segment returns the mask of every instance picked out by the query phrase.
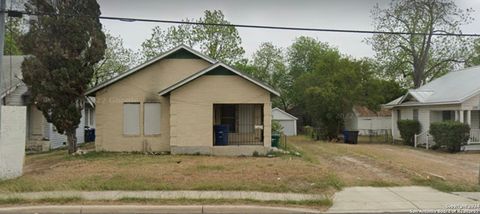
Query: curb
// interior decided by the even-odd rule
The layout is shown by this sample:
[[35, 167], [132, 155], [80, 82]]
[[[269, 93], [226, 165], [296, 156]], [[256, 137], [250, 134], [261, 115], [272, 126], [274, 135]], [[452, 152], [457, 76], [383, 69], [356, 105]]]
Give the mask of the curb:
[[173, 213], [190, 213], [195, 214], [220, 213], [233, 214], [237, 213], [248, 214], [252, 213], [277, 214], [313, 214], [322, 213], [317, 210], [298, 208], [271, 207], [261, 206], [230, 206], [226, 205], [216, 206], [154, 206], [128, 205], [108, 205], [104, 206], [100, 205], [75, 205], [73, 206], [37, 206], [15, 207], [0, 208], [0, 214], [7, 213], [15, 213], [19, 214], [34, 213], [70, 213], [74, 214], [89, 213]]

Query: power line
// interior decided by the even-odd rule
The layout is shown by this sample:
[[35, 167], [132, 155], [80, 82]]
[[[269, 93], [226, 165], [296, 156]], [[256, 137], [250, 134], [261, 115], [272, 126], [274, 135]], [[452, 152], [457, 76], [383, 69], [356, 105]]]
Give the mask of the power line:
[[[143, 22], [156, 23], [179, 24], [195, 25], [212, 26], [229, 27], [244, 28], [265, 29], [278, 30], [301, 31], [322, 32], [345, 33], [364, 34], [376, 34], [399, 35], [430, 35], [429, 33], [413, 32], [385, 31], [365, 30], [340, 29], [322, 28], [291, 27], [285, 26], [258, 25], [240, 24], [214, 23], [209, 23], [190, 21], [165, 20], [161, 19], [155, 19], [135, 18], [129, 17], [107, 16], [99, 16], [100, 19], [109, 20], [121, 21], [126, 22]], [[7, 10], [9, 16], [29, 15], [38, 16], [57, 16], [80, 17], [88, 17], [95, 18], [97, 17], [83, 15], [73, 14], [63, 14], [31, 13], [25, 11], [11, 10]], [[469, 37], [480, 37], [480, 34], [472, 33], [457, 33], [439, 32], [435, 32], [431, 34], [431, 35], [438, 36], [446, 36]]]

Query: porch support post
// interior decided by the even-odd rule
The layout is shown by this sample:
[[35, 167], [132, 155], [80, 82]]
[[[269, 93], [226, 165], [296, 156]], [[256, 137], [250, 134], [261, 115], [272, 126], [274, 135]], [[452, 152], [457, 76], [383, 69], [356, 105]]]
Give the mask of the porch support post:
[[462, 109], [460, 112], [460, 116], [459, 114], [460, 118], [460, 122], [463, 123], [464, 123], [464, 112]]
[[467, 123], [470, 127], [472, 123], [472, 119], [471, 121], [472, 118], [471, 117], [471, 110], [467, 110]]
[[454, 112], [455, 114], [455, 118], [454, 119], [455, 121], [459, 121], [459, 113], [456, 109]]

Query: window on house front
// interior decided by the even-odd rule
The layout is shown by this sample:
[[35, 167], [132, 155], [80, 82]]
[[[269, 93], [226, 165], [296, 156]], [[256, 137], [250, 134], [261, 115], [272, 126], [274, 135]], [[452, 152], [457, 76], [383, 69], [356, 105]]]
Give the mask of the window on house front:
[[401, 116], [401, 110], [399, 110], [401, 109], [397, 110], [397, 120], [401, 120], [402, 119]]
[[419, 119], [419, 114], [418, 109], [413, 109], [413, 120], [418, 121]]
[[144, 106], [144, 135], [156, 135], [160, 134], [160, 126], [161, 108], [160, 103], [145, 103]]
[[140, 133], [140, 103], [124, 103], [123, 106], [123, 133], [126, 135], [139, 135]]
[[442, 121], [448, 121], [452, 120], [452, 112], [450, 111], [442, 111]]

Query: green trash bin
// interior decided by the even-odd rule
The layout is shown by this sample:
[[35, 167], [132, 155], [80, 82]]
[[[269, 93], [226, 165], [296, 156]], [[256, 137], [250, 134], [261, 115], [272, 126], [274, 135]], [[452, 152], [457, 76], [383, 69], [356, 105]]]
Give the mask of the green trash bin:
[[280, 134], [272, 134], [272, 138], [271, 145], [272, 147], [276, 147], [279, 148], [280, 138]]

